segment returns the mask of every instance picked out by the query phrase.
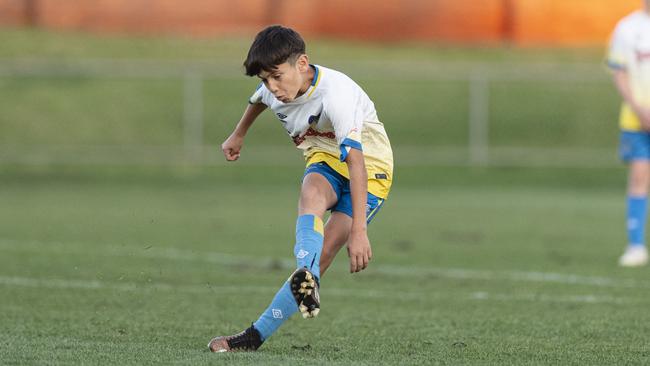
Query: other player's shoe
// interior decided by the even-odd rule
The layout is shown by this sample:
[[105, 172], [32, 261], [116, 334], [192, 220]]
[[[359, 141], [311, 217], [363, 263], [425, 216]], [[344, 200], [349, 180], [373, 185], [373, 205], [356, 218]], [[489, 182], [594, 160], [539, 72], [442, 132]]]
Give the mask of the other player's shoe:
[[646, 265], [648, 262], [648, 252], [645, 246], [637, 245], [632, 246], [628, 246], [626, 250], [623, 255], [619, 259], [619, 265], [625, 267], [636, 267]]
[[305, 268], [299, 268], [289, 277], [290, 286], [292, 294], [298, 306], [300, 312], [304, 318], [312, 318], [317, 316], [320, 310], [319, 285], [317, 279], [310, 271]]
[[261, 339], [260, 333], [252, 326], [240, 333], [229, 336], [222, 336], [214, 338], [209, 342], [208, 347], [212, 352], [224, 352], [247, 351], [256, 351], [261, 346], [263, 342]]

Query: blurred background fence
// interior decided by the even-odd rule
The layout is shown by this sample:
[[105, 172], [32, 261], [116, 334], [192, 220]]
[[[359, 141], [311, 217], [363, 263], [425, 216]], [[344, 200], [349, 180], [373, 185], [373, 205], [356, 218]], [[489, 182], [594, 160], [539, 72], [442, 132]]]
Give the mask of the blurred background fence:
[[[222, 164], [218, 145], [232, 130], [257, 82], [242, 76], [241, 61], [254, 33], [268, 23], [284, 23], [305, 34], [312, 61], [344, 71], [363, 86], [375, 102], [381, 118], [386, 124], [400, 164], [481, 165], [562, 165], [599, 166], [616, 163], [616, 126], [619, 98], [602, 63], [607, 38], [618, 19], [641, 5], [640, 0], [433, 0], [379, 1], [251, 0], [234, 2], [223, 0], [186, 0], [181, 7], [175, 0], [104, 0], [100, 1], [0, 0], [0, 67], [0, 163], [23, 164]], [[243, 159], [244, 163], [299, 161], [299, 157], [272, 116], [265, 114], [250, 135]]]
[[[0, 61], [0, 106], [4, 112], [0, 119], [0, 161], [25, 164], [78, 163], [131, 164], [214, 164], [222, 162], [218, 145], [228, 134], [245, 107], [248, 94], [254, 89], [256, 81], [243, 76], [236, 64], [223, 63], [152, 60], [96, 60], [51, 61], [21, 59]], [[507, 64], [406, 61], [349, 61], [331, 65], [343, 69], [364, 86], [375, 101], [381, 118], [386, 124], [402, 164], [514, 165], [523, 164], [560, 164], [599, 165], [615, 162], [614, 145], [618, 101], [605, 69], [598, 64], [572, 63], [537, 63]], [[254, 163], [290, 161], [295, 153], [273, 117], [267, 116], [254, 127], [251, 146]]]

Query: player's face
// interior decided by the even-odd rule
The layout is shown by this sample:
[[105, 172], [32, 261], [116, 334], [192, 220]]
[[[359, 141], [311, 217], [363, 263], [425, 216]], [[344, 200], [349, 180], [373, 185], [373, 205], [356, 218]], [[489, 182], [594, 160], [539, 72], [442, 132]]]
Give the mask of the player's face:
[[294, 63], [286, 62], [277, 66], [275, 70], [269, 71], [262, 70], [258, 76], [264, 83], [268, 90], [272, 92], [277, 99], [285, 103], [291, 102], [305, 92], [308, 88], [310, 84], [308, 78], [309, 61], [306, 55], [301, 55]]

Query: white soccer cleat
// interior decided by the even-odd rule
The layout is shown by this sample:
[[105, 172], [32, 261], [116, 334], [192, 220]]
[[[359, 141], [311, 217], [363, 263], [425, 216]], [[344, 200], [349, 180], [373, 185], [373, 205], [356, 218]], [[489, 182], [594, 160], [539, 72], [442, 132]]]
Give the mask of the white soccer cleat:
[[625, 252], [619, 259], [619, 265], [625, 267], [634, 267], [643, 266], [648, 263], [648, 252], [645, 246], [636, 245], [634, 246], [628, 246]]

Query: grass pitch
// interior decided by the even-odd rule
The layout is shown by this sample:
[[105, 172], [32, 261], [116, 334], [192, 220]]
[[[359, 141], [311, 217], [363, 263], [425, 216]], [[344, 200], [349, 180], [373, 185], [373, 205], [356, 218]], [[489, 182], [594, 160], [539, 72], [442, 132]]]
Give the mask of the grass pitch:
[[[5, 69], [0, 78], [0, 327], [0, 365], [118, 364], [123, 365], [172, 364], [328, 365], [429, 364], [469, 365], [650, 364], [648, 269], [625, 270], [615, 266], [624, 246], [624, 169], [615, 164], [617, 94], [600, 67], [603, 50], [558, 50], [478, 49], [417, 45], [374, 45], [308, 40], [313, 62], [341, 69], [363, 85], [376, 103], [395, 149], [396, 179], [392, 195], [369, 228], [374, 258], [367, 271], [350, 276], [344, 252], [322, 280], [322, 311], [316, 320], [291, 319], [256, 354], [210, 354], [205, 346], [212, 337], [240, 331], [254, 321], [292, 270], [293, 235], [302, 162], [270, 114], [255, 125], [240, 163], [194, 167], [170, 164], [165, 168], [143, 167], [142, 149], [120, 152], [129, 167], [90, 166], [99, 149], [112, 156], [122, 147], [145, 146], [157, 151], [183, 146], [183, 80], [111, 76], [15, 75]], [[111, 37], [3, 29], [0, 33], [2, 66], [39, 59], [62, 64], [105, 59], [158, 65], [206, 63], [223, 71], [222, 75], [204, 79], [204, 143], [213, 153], [240, 116], [247, 97], [258, 82], [241, 77], [241, 60], [251, 39], [203, 40]], [[541, 78], [493, 79], [489, 86], [490, 152], [498, 156], [498, 148], [533, 148], [513, 152], [524, 164], [563, 165], [566, 149], [576, 150], [582, 162], [596, 168], [450, 168], [430, 166], [437, 161], [447, 165], [464, 159], [438, 159], [440, 148], [466, 147], [469, 81], [440, 78], [440, 67], [468, 68], [472, 63], [498, 71], [524, 65], [529, 72], [543, 71]], [[567, 66], [595, 77], [594, 81], [557, 80]], [[64, 159], [48, 159], [57, 149], [64, 149]], [[599, 149], [608, 157], [597, 160], [590, 149]], [[30, 166], [10, 166], [6, 161], [26, 161]], [[24, 154], [27, 158], [11, 160], [8, 156]]]
[[239, 331], [255, 320], [292, 269], [293, 234], [300, 169], [229, 165], [211, 169], [125, 169], [70, 168], [44, 169], [4, 168], [0, 172], [0, 315], [0, 358], [2, 364], [277, 364], [302, 363], [331, 365], [419, 364], [518, 365], [648, 364], [650, 357], [646, 336], [650, 330], [648, 269], [620, 270], [615, 263], [624, 246], [623, 169], [562, 170], [414, 168], [398, 169], [394, 192], [369, 229], [374, 256], [370, 269], [356, 275], [347, 274], [347, 257], [342, 252], [322, 282], [322, 313], [315, 319], [292, 318], [255, 354], [210, 354], [205, 347], [211, 337]]

